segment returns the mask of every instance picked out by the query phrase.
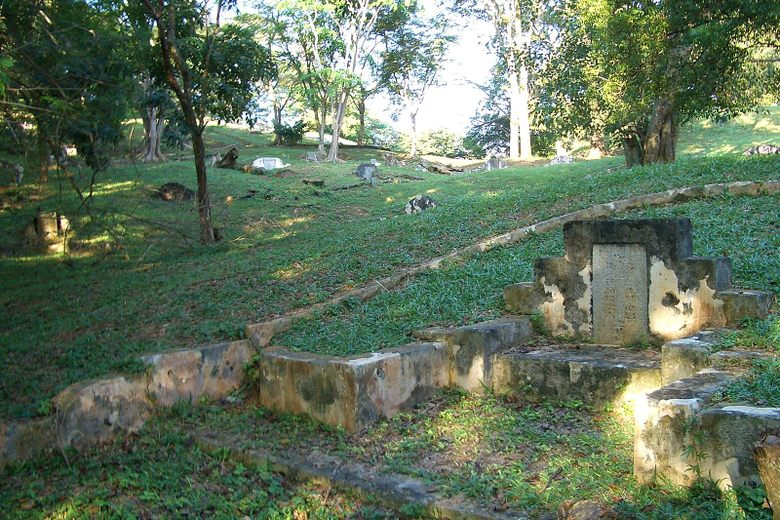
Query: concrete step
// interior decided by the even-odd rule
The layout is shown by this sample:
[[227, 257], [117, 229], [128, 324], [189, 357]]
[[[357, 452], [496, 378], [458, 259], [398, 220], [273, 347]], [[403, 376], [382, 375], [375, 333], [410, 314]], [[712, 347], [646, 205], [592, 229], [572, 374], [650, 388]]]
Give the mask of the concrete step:
[[609, 346], [587, 345], [557, 345], [538, 347], [519, 347], [494, 356], [494, 367], [493, 390], [499, 393], [520, 392], [532, 398], [547, 398], [559, 400], [578, 399], [591, 405], [615, 404], [620, 405], [635, 400], [640, 396], [661, 386], [661, 368], [659, 352], [652, 350], [634, 350]]

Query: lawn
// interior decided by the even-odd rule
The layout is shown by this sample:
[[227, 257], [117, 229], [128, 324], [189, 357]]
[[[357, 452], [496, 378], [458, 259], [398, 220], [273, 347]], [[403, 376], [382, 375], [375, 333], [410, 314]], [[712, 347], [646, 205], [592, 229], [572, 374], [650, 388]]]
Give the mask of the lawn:
[[[342, 164], [311, 164], [302, 160], [311, 145], [289, 148], [269, 148], [268, 136], [228, 127], [210, 127], [208, 137], [210, 151], [238, 144], [241, 164], [260, 156], [278, 156], [293, 166], [285, 172], [262, 176], [215, 168], [209, 171], [215, 220], [224, 237], [217, 246], [198, 245], [194, 206], [187, 203], [169, 204], [151, 197], [152, 189], [172, 180], [194, 188], [193, 165], [184, 159], [153, 165], [120, 161], [98, 178], [92, 204], [82, 207], [63, 177], [52, 172], [49, 184], [41, 188], [32, 184], [3, 188], [4, 209], [0, 213], [0, 285], [3, 311], [0, 332], [0, 418], [27, 417], [49, 412], [48, 400], [69, 383], [117, 371], [137, 369], [134, 359], [138, 354], [241, 337], [244, 325], [313, 303], [479, 239], [596, 203], [674, 187], [715, 182], [780, 178], [780, 157], [744, 158], [738, 155], [682, 157], [674, 164], [627, 170], [619, 157], [556, 167], [526, 167], [445, 177], [407, 167], [380, 168], [380, 186], [337, 189], [356, 184], [355, 165], [379, 154], [373, 149], [345, 148], [349, 160]], [[402, 343], [414, 328], [431, 324], [458, 324], [494, 316], [501, 309], [497, 291], [505, 284], [530, 279], [529, 263], [534, 257], [558, 252], [559, 237], [551, 233], [519, 246], [488, 253], [465, 264], [423, 276], [403, 290], [373, 302], [329, 311], [317, 336], [308, 332], [317, 322], [303, 323], [282, 339], [298, 348], [346, 353]], [[777, 290], [776, 259], [777, 197], [726, 199], [665, 210], [694, 217], [698, 253], [726, 251], [734, 258], [738, 281], [747, 287]], [[21, 247], [21, 234], [38, 210], [60, 210], [71, 219], [75, 244], [67, 256], [43, 256]], [[405, 201], [418, 193], [436, 198], [440, 207], [420, 215], [404, 215]], [[735, 125], [740, 142], [763, 142], [766, 136]], [[302, 184], [303, 177], [325, 180], [323, 188]], [[88, 172], [74, 170], [75, 181], [84, 185]], [[341, 324], [355, 312], [353, 331]], [[711, 220], [720, 214], [729, 219]]]

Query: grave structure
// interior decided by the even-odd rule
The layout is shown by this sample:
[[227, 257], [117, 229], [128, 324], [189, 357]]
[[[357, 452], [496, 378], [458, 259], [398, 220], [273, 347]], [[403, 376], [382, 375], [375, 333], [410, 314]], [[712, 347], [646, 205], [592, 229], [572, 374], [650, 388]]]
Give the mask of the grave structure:
[[570, 222], [564, 226], [565, 256], [557, 258], [539, 258], [535, 264], [535, 281], [507, 286], [504, 293], [508, 309], [519, 314], [539, 314], [545, 326], [553, 335], [608, 345], [627, 345], [645, 342], [660, 343], [690, 335], [702, 329], [735, 324], [745, 317], [766, 316], [772, 296], [766, 293], [731, 289], [731, 261], [725, 257], [693, 257], [692, 251], [691, 223], [689, 219], [657, 219], [653, 220], [599, 220]]

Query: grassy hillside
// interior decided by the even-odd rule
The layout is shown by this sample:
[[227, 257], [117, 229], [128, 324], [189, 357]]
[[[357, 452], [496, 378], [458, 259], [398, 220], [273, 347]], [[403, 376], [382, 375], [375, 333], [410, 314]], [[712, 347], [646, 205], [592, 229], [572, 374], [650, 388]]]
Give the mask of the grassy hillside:
[[[405, 167], [380, 168], [380, 186], [343, 189], [359, 182], [351, 173], [358, 164], [378, 155], [377, 150], [346, 148], [344, 164], [312, 164], [301, 160], [312, 146], [269, 148], [267, 136], [227, 127], [211, 127], [207, 136], [210, 152], [237, 145], [244, 165], [259, 156], [278, 156], [292, 165], [287, 171], [261, 176], [220, 169], [209, 170], [215, 223], [225, 238], [210, 248], [198, 245], [195, 208], [191, 203], [170, 204], [152, 198], [153, 188], [173, 180], [194, 188], [194, 167], [186, 159], [151, 165], [122, 161], [98, 178], [92, 202], [83, 207], [63, 177], [52, 172], [49, 185], [12, 187], [8, 178], [0, 178], [4, 208], [0, 213], [0, 301], [4, 310], [0, 322], [0, 417], [22, 417], [48, 412], [48, 400], [67, 384], [113, 371], [137, 368], [132, 361], [137, 354], [241, 337], [243, 325], [304, 306], [485, 237], [592, 204], [674, 187], [724, 181], [780, 179], [780, 157], [743, 158], [732, 153], [716, 157], [683, 157], [675, 164], [625, 170], [620, 157], [556, 167], [519, 168], [446, 177]], [[316, 334], [317, 322], [305, 322], [283, 340], [297, 347], [344, 353], [376, 348], [404, 341], [411, 329], [433, 323], [455, 324], [486, 318], [499, 312], [497, 290], [505, 283], [530, 279], [529, 262], [538, 255], [556, 252], [560, 240], [550, 234], [525, 245], [483, 255], [468, 264], [425, 276], [405, 289], [363, 306], [334, 309]], [[750, 263], [758, 273], [777, 273], [777, 264], [766, 260], [776, 248], [777, 199], [713, 201], [679, 210], [694, 216], [699, 252], [729, 250], [738, 270]], [[75, 245], [67, 256], [37, 254], [23, 247], [21, 235], [38, 210], [63, 212], [71, 219]], [[440, 207], [420, 215], [404, 215], [405, 201], [419, 193], [436, 198]], [[777, 274], [758, 277], [738, 271], [744, 286], [777, 290]], [[746, 127], [739, 142], [765, 139]], [[73, 170], [75, 182], [86, 185], [89, 172]], [[323, 188], [303, 184], [303, 178], [325, 180]], [[709, 142], [702, 128], [701, 142]], [[382, 327], [371, 325], [381, 318]]]

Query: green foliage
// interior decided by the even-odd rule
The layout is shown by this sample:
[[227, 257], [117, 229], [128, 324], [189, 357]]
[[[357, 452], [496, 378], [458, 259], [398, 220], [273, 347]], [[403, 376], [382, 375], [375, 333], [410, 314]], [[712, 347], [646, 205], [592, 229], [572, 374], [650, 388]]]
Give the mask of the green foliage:
[[764, 349], [780, 353], [780, 316], [775, 315], [771, 315], [764, 320], [751, 319], [747, 319], [739, 330], [726, 332], [720, 339], [718, 343], [718, 348], [740, 348], [753, 350], [758, 349]]
[[274, 123], [274, 132], [281, 143], [286, 146], [293, 146], [299, 144], [302, 140], [307, 129], [307, 125], [303, 120], [299, 120], [295, 124], [291, 126], [285, 123], [278, 124]]
[[745, 376], [731, 383], [717, 395], [717, 399], [734, 403], [741, 403], [751, 405], [774, 407], [780, 407], [780, 359], [758, 359], [753, 362], [753, 367]]
[[561, 40], [542, 77], [546, 78], [541, 107], [548, 125], [559, 130], [579, 133], [582, 138], [601, 137], [606, 133], [629, 143], [635, 142], [647, 152], [648, 140], [659, 129], [653, 125], [664, 120], [660, 108], [667, 102], [671, 108], [670, 125], [665, 131], [673, 144], [677, 126], [694, 118], [705, 116], [731, 116], [754, 107], [768, 91], [776, 91], [777, 83], [773, 78], [771, 61], [753, 60], [756, 47], [747, 42], [762, 41], [770, 48], [778, 41], [778, 24], [780, 11], [773, 5], [762, 11], [750, 3], [724, 1], [714, 8], [698, 0], [627, 4], [621, 0], [567, 1], [551, 15], [550, 22], [560, 30]]

